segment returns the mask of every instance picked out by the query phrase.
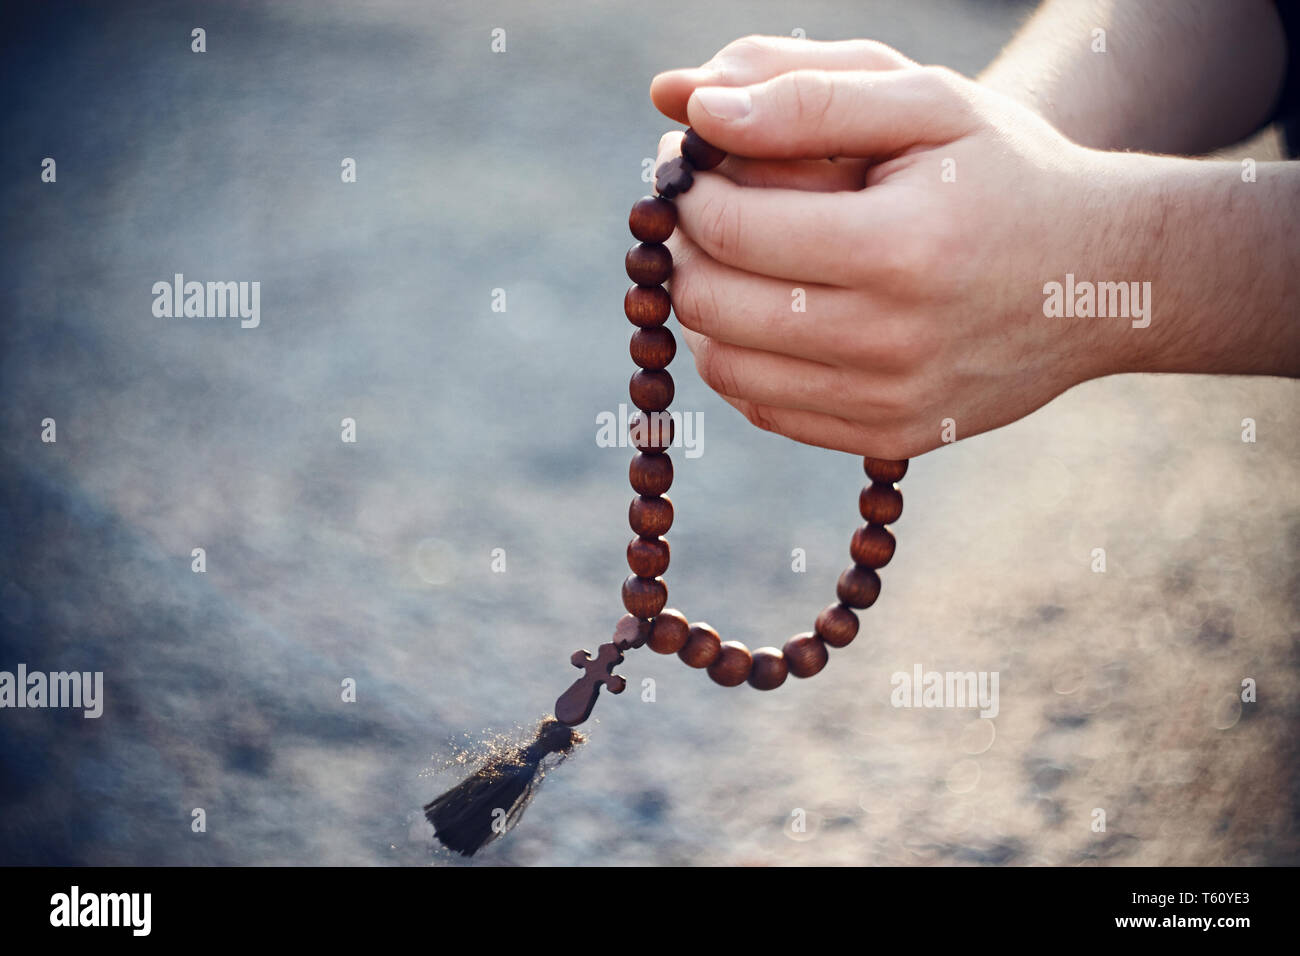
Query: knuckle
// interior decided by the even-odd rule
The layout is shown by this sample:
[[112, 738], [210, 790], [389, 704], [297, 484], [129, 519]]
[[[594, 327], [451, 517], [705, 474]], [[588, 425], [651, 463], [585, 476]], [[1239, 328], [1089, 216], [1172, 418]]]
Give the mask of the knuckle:
[[739, 207], [719, 194], [712, 194], [706, 198], [700, 207], [697, 218], [698, 239], [701, 245], [715, 257], [726, 261], [734, 255], [739, 245], [741, 232]]
[[746, 402], [743, 411], [745, 418], [753, 425], [761, 430], [769, 432], [779, 432], [779, 426], [776, 418], [771, 409], [753, 402]]
[[960, 98], [966, 81], [962, 75], [947, 67], [930, 65], [917, 70], [916, 81], [924, 95], [928, 98], [952, 101]]
[[927, 247], [927, 253], [932, 262], [947, 263], [962, 261], [959, 257], [965, 256], [964, 237], [958, 218], [949, 209], [937, 210], [927, 221], [927, 234], [924, 241]]
[[924, 450], [908, 427], [895, 426], [873, 431], [867, 436], [867, 449], [864, 453], [874, 457], [892, 460], [903, 460], [914, 456]]
[[[926, 366], [935, 354], [937, 344], [932, 327], [923, 314], [909, 312], [908, 314], [879, 319], [874, 325], [875, 332], [856, 350], [849, 354], [850, 360], [862, 367], [875, 369], [890, 376], [916, 374]], [[890, 414], [896, 414], [900, 409], [908, 407], [910, 396], [896, 397], [901, 385], [888, 379], [878, 379], [872, 383], [870, 393], [864, 397], [866, 404], [877, 411], [883, 410]]]
[[715, 391], [724, 396], [738, 397], [738, 381], [734, 364], [726, 349], [713, 340], [705, 338], [697, 347], [694, 354], [697, 370], [704, 382]]
[[756, 34], [751, 34], [732, 41], [723, 47], [710, 62], [715, 64], [718, 60], [727, 63], [737, 61], [744, 61], [767, 52], [773, 43], [770, 38]]
[[858, 266], [867, 275], [882, 273], [911, 298], [938, 294], [953, 281], [953, 264], [968, 261], [972, 253], [970, 229], [962, 224], [961, 216], [952, 208], [923, 200], [916, 203], [910, 219], [881, 235], [878, 241], [865, 244], [859, 252]]
[[905, 372], [896, 372], [883, 378], [874, 384], [869, 397], [870, 411], [863, 416], [862, 420], [871, 422], [882, 430], [897, 429], [905, 425], [917, 416], [919, 409], [927, 407], [931, 396], [924, 393], [922, 386], [922, 376]]
[[891, 66], [902, 67], [914, 65], [913, 61], [897, 50], [881, 41], [867, 39], [862, 41], [865, 52], [872, 63], [886, 64]]
[[913, 278], [924, 274], [927, 269], [929, 254], [928, 245], [923, 235], [916, 228], [895, 231], [889, 238], [888, 242], [881, 243], [874, 250], [875, 261], [872, 265], [877, 270], [882, 271], [898, 283], [910, 283]]
[[831, 111], [835, 93], [835, 85], [831, 76], [823, 71], [811, 70], [801, 70], [787, 74], [791, 111], [796, 122], [803, 124], [817, 125], [823, 123]]
[[936, 374], [936, 370], [923, 361], [917, 367], [907, 370], [900, 392], [902, 406], [896, 409], [894, 421], [906, 432], [913, 430], [923, 418], [927, 416], [935, 401], [935, 395], [951, 395], [951, 387], [945, 387], [946, 383], [942, 375]]
[[688, 328], [703, 335], [710, 335], [719, 325], [721, 318], [718, 298], [713, 285], [697, 264], [693, 264], [676, 271], [673, 277], [673, 309], [679, 321]]
[[926, 444], [925, 437], [913, 417], [897, 418], [878, 414], [858, 420], [854, 433], [852, 452], [870, 457], [894, 460], [908, 459], [935, 446]]
[[916, 370], [921, 368], [933, 354], [935, 349], [931, 337], [929, 324], [921, 319], [900, 323], [890, 345], [894, 367], [904, 370]]

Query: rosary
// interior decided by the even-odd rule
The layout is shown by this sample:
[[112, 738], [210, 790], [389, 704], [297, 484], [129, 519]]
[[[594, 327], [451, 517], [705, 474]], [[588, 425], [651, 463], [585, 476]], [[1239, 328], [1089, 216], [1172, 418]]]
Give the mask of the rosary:
[[665, 495], [672, 483], [674, 465], [666, 451], [673, 439], [673, 424], [667, 410], [674, 396], [674, 382], [667, 369], [677, 350], [673, 334], [665, 325], [673, 303], [663, 285], [673, 271], [672, 255], [664, 244], [676, 227], [677, 211], [671, 200], [692, 187], [694, 171], [713, 170], [727, 155], [687, 129], [681, 154], [656, 170], [656, 196], [646, 196], [633, 204], [628, 223], [637, 242], [626, 254], [626, 272], [633, 282], [623, 301], [626, 316], [636, 328], [629, 345], [637, 369], [629, 384], [630, 401], [640, 410], [629, 422], [630, 439], [637, 450], [628, 473], [635, 494], [629, 510], [629, 524], [636, 535], [626, 548], [630, 574], [621, 588], [626, 614], [617, 622], [612, 641], [601, 645], [594, 656], [583, 650], [574, 651], [570, 662], [584, 673], [555, 701], [554, 716], [543, 719], [531, 744], [494, 757], [461, 783], [423, 808], [441, 843], [468, 857], [518, 821], [542, 780], [544, 759], [553, 754], [561, 759], [585, 738], [574, 728], [589, 718], [602, 685], [612, 694], [622, 693], [626, 681], [612, 670], [624, 660], [624, 652], [644, 645], [661, 654], [676, 654], [690, 667], [706, 670], [713, 682], [729, 688], [744, 683], [763, 691], [777, 688], [791, 675], [804, 679], [819, 673], [828, 661], [828, 647], [843, 648], [855, 638], [859, 627], [856, 611], [874, 604], [882, 587], [877, 571], [892, 559], [896, 539], [885, 526], [900, 518], [904, 501], [895, 484], [905, 476], [909, 462], [866, 458], [863, 466], [870, 481], [859, 494], [859, 511], [866, 523], [853, 534], [849, 550], [854, 563], [839, 576], [836, 601], [817, 616], [813, 631], [794, 636], [780, 649], [768, 646], [751, 652], [742, 642], [724, 641], [708, 623], [691, 623], [676, 609], [666, 609], [667, 587], [661, 576], [669, 567], [670, 549], [664, 537], [673, 522], [673, 504]]

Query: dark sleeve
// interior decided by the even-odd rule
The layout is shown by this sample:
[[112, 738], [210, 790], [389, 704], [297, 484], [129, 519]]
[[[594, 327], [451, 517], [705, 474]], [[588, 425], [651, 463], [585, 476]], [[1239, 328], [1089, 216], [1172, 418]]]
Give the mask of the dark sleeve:
[[1288, 156], [1295, 158], [1300, 156], [1300, 0], [1277, 0], [1277, 10], [1285, 32], [1287, 51], [1287, 62], [1281, 95], [1271, 121], [1279, 124]]

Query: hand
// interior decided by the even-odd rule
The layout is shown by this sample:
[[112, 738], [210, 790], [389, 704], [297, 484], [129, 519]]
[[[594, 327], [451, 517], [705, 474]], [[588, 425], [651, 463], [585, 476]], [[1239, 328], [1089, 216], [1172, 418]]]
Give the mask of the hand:
[[[733, 156], [677, 200], [680, 226], [670, 243], [676, 264], [669, 290], [701, 377], [754, 424], [803, 442], [874, 457], [903, 458], [1014, 421], [1087, 378], [1124, 370], [1212, 370], [1219, 355], [1210, 347], [1195, 351], [1182, 338], [1195, 315], [1196, 284], [1224, 271], [1201, 242], [1178, 248], [1180, 226], [1190, 234], [1205, 226], [1195, 220], [1251, 195], [1217, 193], [1202, 181], [1217, 166], [1236, 184], [1236, 166], [1096, 152], [1070, 142], [1031, 110], [943, 68], [921, 67], [877, 43], [824, 44], [751, 38], [730, 46], [703, 68], [657, 76], [651, 91], [657, 106]], [[1128, 318], [1049, 318], [1044, 312], [1045, 284], [1069, 275], [1098, 282], [1149, 281], [1179, 321], [1137, 329]], [[1279, 371], [1239, 355], [1217, 371]], [[679, 152], [680, 132], [661, 141], [660, 163]], [[1291, 364], [1297, 353], [1293, 331], [1286, 340]]]
[[[729, 152], [759, 160], [728, 160], [724, 174], [700, 174], [692, 191], [679, 198], [679, 229], [671, 243], [677, 268], [670, 286], [679, 319], [703, 379], [757, 426], [812, 444], [883, 458], [907, 458], [940, 445], [945, 418], [962, 438], [1013, 421], [1095, 372], [1096, 329], [1044, 318], [1042, 286], [1048, 278], [1090, 272], [1080, 254], [1078, 235], [1099, 192], [1087, 151], [1070, 143], [1034, 114], [946, 70], [920, 67], [874, 43], [855, 49], [831, 44], [826, 57], [846, 67], [858, 52], [871, 69], [792, 70], [742, 88], [695, 88], [686, 104], [687, 118], [703, 137]], [[680, 133], [661, 142], [660, 162], [679, 151]], [[817, 44], [800, 42], [803, 63], [817, 62]], [[656, 80], [662, 102], [670, 80]], [[799, 289], [807, 312], [794, 311]]]

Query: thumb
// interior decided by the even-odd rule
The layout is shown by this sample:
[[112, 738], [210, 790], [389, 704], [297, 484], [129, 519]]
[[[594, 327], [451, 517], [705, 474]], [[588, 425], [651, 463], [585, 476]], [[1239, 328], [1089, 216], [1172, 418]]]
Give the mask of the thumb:
[[852, 70], [885, 70], [916, 66], [915, 62], [884, 44], [873, 40], [818, 41], [785, 37], [749, 36], [731, 42], [701, 67], [666, 71], [655, 76], [650, 87], [651, 100], [660, 111], [675, 121], [687, 123], [687, 103], [694, 90], [701, 86], [734, 86], [754, 84], [793, 70], [816, 69], [837, 71]]
[[848, 71], [796, 70], [753, 85], [736, 87], [706, 86], [695, 89], [687, 105], [690, 124], [707, 141], [729, 153], [752, 158], [777, 159], [822, 159], [841, 156], [866, 158], [894, 154], [916, 145], [945, 143], [964, 135], [973, 125], [968, 80], [945, 68], [922, 67], [881, 71]]

